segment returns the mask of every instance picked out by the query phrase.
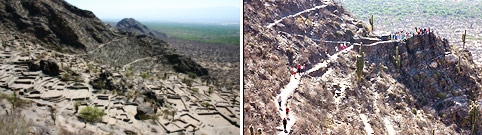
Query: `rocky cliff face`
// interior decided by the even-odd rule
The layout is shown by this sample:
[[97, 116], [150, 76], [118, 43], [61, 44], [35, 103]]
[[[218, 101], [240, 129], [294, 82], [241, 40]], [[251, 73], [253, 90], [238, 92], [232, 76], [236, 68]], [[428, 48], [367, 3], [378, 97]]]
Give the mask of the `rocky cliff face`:
[[[480, 106], [482, 102], [480, 94], [481, 82], [480, 69], [475, 68], [470, 53], [464, 50], [454, 48], [445, 40], [432, 34], [418, 35], [406, 41], [381, 41], [373, 39], [365, 40], [368, 35], [367, 27], [360, 21], [353, 19], [339, 4], [326, 2], [297, 0], [298, 1], [244, 1], [244, 28], [245, 32], [244, 41], [244, 67], [244, 113], [245, 127], [251, 124], [256, 128], [261, 128], [269, 134], [276, 134], [282, 130], [281, 117], [278, 107], [275, 103], [276, 95], [281, 93], [290, 80], [290, 68], [297, 64], [307, 64], [308, 69], [312, 69], [317, 63], [328, 61], [325, 67], [305, 75], [299, 80], [298, 87], [288, 99], [288, 105], [296, 117], [296, 121], [291, 129], [291, 134], [431, 134], [433, 129], [436, 133], [461, 134], [470, 134], [470, 124], [480, 125], [480, 122], [471, 124], [469, 114], [469, 101], [474, 101]], [[362, 49], [365, 54], [365, 64], [359, 84], [356, 74], [356, 56], [358, 54], [359, 40], [365, 43]], [[340, 54], [332, 62], [327, 60], [335, 51], [334, 46], [339, 45], [330, 41], [346, 41], [354, 45], [352, 50]], [[397, 66], [396, 56], [400, 56], [400, 67]], [[460, 63], [457, 56], [461, 56]], [[244, 132], [249, 133], [246, 127]], [[479, 114], [478, 121], [482, 119]]]
[[[98, 19], [92, 12], [76, 8], [64, 1], [60, 0], [47, 0], [31, 1], [27, 0], [13, 1], [6, 0], [0, 3], [0, 13], [2, 17], [0, 29], [6, 32], [18, 34], [19, 36], [42, 45], [60, 52], [70, 53], [74, 53], [81, 56], [86, 56], [100, 62], [114, 66], [123, 66], [136, 60], [148, 57], [159, 57], [159, 59], [166, 59], [170, 56], [176, 54], [167, 43], [147, 36], [140, 36], [119, 31]], [[174, 69], [185, 73], [192, 72], [201, 76], [209, 74], [205, 69], [188, 58], [181, 58], [179, 63], [191, 63], [189, 64], [183, 64], [183, 69]], [[185, 71], [185, 69], [194, 69], [191, 71]], [[175, 68], [181, 66], [171, 66]]]

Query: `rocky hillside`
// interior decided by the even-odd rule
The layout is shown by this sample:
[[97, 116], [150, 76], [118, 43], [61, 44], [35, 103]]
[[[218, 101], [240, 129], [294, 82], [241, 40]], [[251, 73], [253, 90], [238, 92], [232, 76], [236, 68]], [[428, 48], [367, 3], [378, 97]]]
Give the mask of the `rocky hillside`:
[[26, 0], [16, 1], [12, 1], [6, 0], [1, 3], [0, 13], [2, 17], [0, 29], [6, 32], [11, 32], [30, 38], [24, 38], [54, 50], [67, 53], [74, 53], [80, 55], [84, 55], [98, 62], [105, 62], [111, 66], [122, 66], [136, 60], [148, 57], [163, 57], [160, 59], [166, 59], [172, 56], [179, 57], [178, 61], [164, 64], [173, 64], [177, 66], [171, 66], [176, 70], [187, 73], [192, 72], [201, 76], [209, 73], [202, 67], [188, 58], [184, 58], [184, 56], [179, 56], [171, 49], [167, 43], [152, 38], [147, 36], [139, 36], [119, 31], [98, 19], [92, 12], [76, 8], [62, 0], [50, 0], [30, 1]]
[[[481, 115], [477, 119], [477, 123], [470, 122], [469, 111], [470, 101], [475, 101], [475, 104], [482, 105], [480, 93], [481, 83], [480, 69], [474, 67], [470, 53], [465, 50], [457, 49], [449, 45], [447, 41], [433, 34], [419, 35], [405, 41], [380, 41], [378, 37], [374, 39], [368, 38], [369, 27], [354, 18], [338, 4], [329, 2], [296, 0], [297, 1], [244, 1], [244, 57], [244, 107], [245, 133], [249, 133], [248, 126], [252, 124], [256, 128], [262, 128], [267, 134], [276, 134], [283, 130], [281, 120], [285, 116], [280, 114], [275, 95], [281, 94], [294, 83], [289, 70], [297, 64], [306, 64], [309, 70], [314, 69], [319, 62], [327, 67], [319, 68], [307, 74], [302, 76], [297, 87], [292, 95], [288, 96], [288, 105], [295, 116], [296, 120], [290, 130], [290, 134], [431, 134], [433, 129], [436, 133], [449, 134], [470, 134], [471, 125], [480, 125]], [[360, 42], [364, 43], [362, 50], [365, 54], [364, 66], [360, 83], [358, 83], [355, 64]], [[354, 45], [352, 50], [339, 54], [331, 60], [339, 41]], [[399, 56], [400, 60], [396, 61], [394, 56]], [[460, 62], [457, 56], [461, 56]], [[460, 66], [460, 72], [456, 69]]]
[[146, 35], [139, 35], [129, 32], [122, 32], [103, 23], [89, 11], [79, 9], [61, 0], [8, 0], [0, 2], [0, 60], [0, 117], [0, 134], [147, 134], [239, 134], [240, 112], [239, 91], [219, 86], [209, 78], [207, 70], [190, 58], [178, 53], [165, 42]]
[[120, 30], [129, 32], [134, 33], [138, 35], [146, 35], [150, 36], [154, 38], [161, 39], [167, 39], [168, 37], [166, 34], [158, 31], [151, 30], [146, 26], [142, 24], [133, 18], [124, 18], [114, 26]]
[[148, 28], [144, 25], [137, 21], [132, 18], [126, 18], [117, 23], [116, 28], [122, 31], [125, 31], [133, 33], [137, 35], [145, 35], [161, 40], [165, 41], [173, 47], [178, 52], [193, 59], [197, 63], [206, 68], [210, 74], [210, 77], [221, 87], [228, 87], [228, 89], [239, 89], [239, 67], [240, 69], [239, 60], [239, 46], [235, 46], [223, 44], [212, 44], [193, 41], [185, 40], [178, 39], [174, 37], [169, 37], [163, 33]]

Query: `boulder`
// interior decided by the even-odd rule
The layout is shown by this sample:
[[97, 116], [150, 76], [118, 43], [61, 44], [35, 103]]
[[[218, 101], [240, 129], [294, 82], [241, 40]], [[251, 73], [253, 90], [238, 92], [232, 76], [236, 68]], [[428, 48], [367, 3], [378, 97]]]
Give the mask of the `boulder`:
[[445, 55], [445, 60], [447, 65], [450, 66], [457, 63], [458, 61], [458, 59], [456, 55], [452, 54], [447, 54], [449, 55]]
[[155, 113], [154, 108], [150, 107], [152, 106], [144, 102], [143, 103], [139, 103], [138, 107], [137, 108], [137, 114], [135, 116], [136, 119], [140, 119], [143, 120], [149, 118], [148, 116], [150, 115], [154, 115]]
[[30, 71], [40, 71], [41, 70], [39, 61], [30, 60], [26, 62], [28, 63], [27, 64]]
[[431, 63], [430, 66], [432, 68], [437, 68], [438, 65], [437, 62], [436, 63], [435, 61]]
[[40, 63], [39, 67], [43, 72], [43, 73], [48, 75], [55, 76], [59, 75], [60, 71], [59, 70], [59, 66], [58, 66], [56, 61], [53, 59], [48, 59], [46, 60], [41, 60]]

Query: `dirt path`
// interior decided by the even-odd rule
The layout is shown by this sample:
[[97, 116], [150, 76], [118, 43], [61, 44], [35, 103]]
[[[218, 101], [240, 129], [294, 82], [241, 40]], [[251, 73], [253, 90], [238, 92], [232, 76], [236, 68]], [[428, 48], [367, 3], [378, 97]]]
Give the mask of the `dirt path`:
[[101, 49], [102, 48], [107, 44], [108, 44], [112, 42], [118, 41], [122, 39], [125, 39], [127, 37], [124, 37], [120, 38], [114, 39], [105, 43], [103, 43], [99, 45], [98, 46], [97, 48], [88, 52], [87, 54], [90, 54], [96, 51], [97, 50]]
[[125, 70], [126, 68], [127, 67], [134, 63], [144, 60], [152, 58], [150, 57], [146, 57], [144, 58], [137, 59], [129, 63], [124, 65], [122, 68], [122, 70]]
[[371, 126], [368, 122], [367, 116], [364, 114], [360, 114], [360, 118], [361, 118], [365, 127], [364, 128], [367, 134], [367, 135], [371, 135], [374, 134], [374, 131]]
[[[347, 52], [353, 48], [353, 46], [351, 46], [329, 57], [329, 59], [323, 62], [316, 65], [311, 69], [306, 72], [307, 73], [292, 75], [290, 77], [290, 82], [282, 89], [280, 94], [275, 97], [274, 96], [274, 101], [277, 106], [282, 109], [278, 110], [282, 119], [288, 117], [286, 118], [288, 118], [286, 129], [289, 132], [283, 132], [284, 128], [281, 122], [281, 124], [277, 129], [283, 130], [277, 134], [282, 135], [289, 134], [291, 131], [291, 127], [295, 124], [296, 120], [295, 112], [291, 111], [289, 112], [289, 116], [287, 117], [286, 114], [286, 108], [287, 102], [288, 97], [292, 95], [298, 86], [300, 82], [301, 77], [305, 74], [309, 74], [310, 73], [318, 70], [323, 67], [327, 67], [328, 63], [337, 59], [339, 54]], [[280, 107], [278, 104], [278, 98], [281, 96], [282, 102]], [[293, 107], [289, 107], [290, 109]]]
[[275, 22], [271, 23], [270, 23], [265, 27], [270, 28], [276, 25], [282, 21], [287, 18], [295, 17], [307, 12], [308, 12], [318, 9], [326, 7], [328, 5], [323, 5], [319, 6], [316, 6], [312, 8], [301, 11], [295, 14], [286, 16], [281, 18], [282, 19], [275, 20]]

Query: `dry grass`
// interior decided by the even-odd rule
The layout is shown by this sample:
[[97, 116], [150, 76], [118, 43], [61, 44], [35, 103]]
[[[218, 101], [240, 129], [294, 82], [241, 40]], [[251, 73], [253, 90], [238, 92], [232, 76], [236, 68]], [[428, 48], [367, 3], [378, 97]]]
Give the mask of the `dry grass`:
[[10, 115], [1, 115], [0, 118], [0, 134], [3, 135], [25, 135], [29, 134], [29, 133], [32, 128], [31, 122], [28, 122], [23, 115], [16, 113], [14, 113]]

